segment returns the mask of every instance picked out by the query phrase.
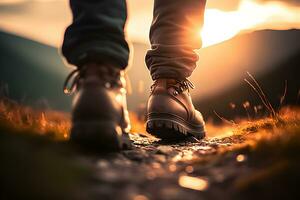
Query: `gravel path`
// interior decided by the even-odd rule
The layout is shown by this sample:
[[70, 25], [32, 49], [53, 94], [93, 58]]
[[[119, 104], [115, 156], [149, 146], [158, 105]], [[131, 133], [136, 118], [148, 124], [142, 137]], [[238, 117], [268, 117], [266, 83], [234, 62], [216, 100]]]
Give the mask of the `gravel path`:
[[242, 140], [237, 138], [233, 139], [229, 137], [221, 139], [212, 138], [199, 141], [192, 138], [188, 141], [175, 144], [163, 144], [156, 140], [143, 135], [136, 134], [131, 136], [134, 142], [134, 148], [131, 150], [126, 150], [121, 153], [103, 156], [85, 156], [81, 158], [88, 165], [92, 168], [94, 172], [91, 178], [89, 187], [89, 198], [102, 199], [146, 200], [149, 199], [161, 200], [198, 199], [231, 199], [228, 193], [229, 187], [235, 178], [248, 169], [243, 163], [247, 160], [246, 155], [236, 155], [232, 154], [227, 157], [218, 158], [218, 150], [222, 147], [229, 147], [234, 144], [242, 142]]

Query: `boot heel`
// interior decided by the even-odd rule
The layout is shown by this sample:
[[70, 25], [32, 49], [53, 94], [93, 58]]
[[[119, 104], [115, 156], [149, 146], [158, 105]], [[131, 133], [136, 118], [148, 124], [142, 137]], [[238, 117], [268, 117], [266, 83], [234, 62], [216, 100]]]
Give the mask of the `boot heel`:
[[75, 143], [85, 147], [86, 148], [91, 150], [104, 151], [112, 152], [113, 151], [117, 151], [121, 150], [122, 146], [122, 130], [120, 126], [113, 122], [109, 121], [102, 121], [97, 120], [93, 121], [84, 121], [74, 122], [71, 131], [70, 140]]
[[152, 135], [153, 135], [156, 137], [163, 139], [171, 139], [169, 138], [178, 139], [182, 139], [187, 137], [187, 132], [183, 127], [178, 124], [171, 121], [163, 120], [157, 120], [153, 119], [155, 120], [149, 120], [146, 125], [146, 131]]
[[146, 123], [146, 131], [152, 135], [154, 135], [154, 136], [162, 139], [166, 139], [170, 140], [170, 138], [174, 139], [175, 140], [183, 139], [189, 136], [193, 136], [197, 138], [198, 139], [202, 139], [206, 136], [205, 135], [204, 123], [203, 126], [194, 126], [190, 124], [189, 124], [182, 119], [176, 116], [170, 114], [164, 113], [152, 113], [148, 115], [148, 119]]

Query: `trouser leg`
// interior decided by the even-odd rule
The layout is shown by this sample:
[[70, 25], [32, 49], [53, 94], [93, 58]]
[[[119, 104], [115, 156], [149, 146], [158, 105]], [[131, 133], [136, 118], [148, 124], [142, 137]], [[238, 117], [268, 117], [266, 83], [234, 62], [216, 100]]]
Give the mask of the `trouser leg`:
[[73, 15], [73, 22], [66, 30], [62, 48], [62, 52], [69, 63], [79, 67], [87, 62], [95, 62], [112, 64], [117, 67], [124, 69], [128, 64], [129, 48], [124, 36], [124, 27], [127, 17], [126, 4], [126, 0], [70, 0], [70, 4]]
[[146, 57], [146, 63], [154, 80], [160, 78], [169, 78], [182, 79], [190, 76], [196, 66], [196, 62], [198, 61], [198, 56], [195, 52], [195, 50], [201, 48], [201, 44], [200, 31], [203, 24], [204, 12], [206, 0], [154, 0], [154, 7], [153, 20], [150, 33], [151, 50], [148, 51]]

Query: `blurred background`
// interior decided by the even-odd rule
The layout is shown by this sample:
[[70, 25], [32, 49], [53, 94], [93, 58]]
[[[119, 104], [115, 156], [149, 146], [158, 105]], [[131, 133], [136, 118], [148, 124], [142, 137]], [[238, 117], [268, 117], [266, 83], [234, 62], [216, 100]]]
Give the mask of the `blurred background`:
[[[215, 112], [227, 118], [246, 116], [256, 117], [265, 114], [261, 101], [244, 80], [249, 72], [256, 78], [267, 95], [270, 102], [276, 107], [299, 104], [300, 32], [300, 0], [208, 0], [203, 30], [199, 34], [199, 41], [202, 35], [203, 48], [198, 51], [200, 58], [197, 68], [191, 78], [197, 88], [192, 91], [194, 103], [206, 118], [216, 118]], [[22, 103], [36, 107], [43, 107], [64, 111], [69, 111], [71, 106], [71, 97], [63, 95], [62, 86], [65, 78], [72, 68], [66, 64], [60, 54], [60, 49], [65, 28], [70, 24], [72, 17], [67, 0], [0, 0], [0, 95], [6, 95]], [[131, 91], [128, 96], [129, 109], [142, 116], [149, 93], [149, 88], [152, 82], [144, 61], [145, 52], [149, 49], [148, 35], [152, 17], [153, 0], [128, 0], [128, 22], [126, 28], [126, 36], [133, 47], [132, 56], [132, 63], [128, 70], [131, 83]]]

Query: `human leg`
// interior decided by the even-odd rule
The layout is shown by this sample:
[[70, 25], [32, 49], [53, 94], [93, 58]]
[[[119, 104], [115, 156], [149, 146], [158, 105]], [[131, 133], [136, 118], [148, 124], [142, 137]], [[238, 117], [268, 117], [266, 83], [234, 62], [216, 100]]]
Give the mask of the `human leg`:
[[[125, 0], [71, 0], [70, 3], [73, 14], [73, 23], [66, 29], [62, 52], [68, 62], [78, 67], [66, 80], [67, 85], [73, 77], [73, 86], [75, 95], [73, 101], [72, 118], [71, 141], [95, 150], [112, 151], [121, 149], [125, 139], [128, 140], [127, 135], [130, 128], [128, 113], [126, 105], [126, 96], [125, 83], [122, 70], [127, 67], [129, 50], [124, 35], [124, 27], [126, 19], [126, 4]], [[65, 91], [68, 92], [66, 84]]]
[[201, 47], [200, 30], [203, 24], [204, 9], [206, 0], [155, 0], [153, 21], [150, 33], [151, 50], [149, 50], [146, 56], [146, 62], [151, 74], [154, 83], [151, 88], [151, 93], [147, 107], [147, 131], [152, 134], [160, 138], [169, 140], [183, 138], [190, 135], [202, 138], [205, 136], [204, 122], [201, 113], [194, 108], [189, 90], [194, 87], [187, 79], [192, 73], [195, 68], [198, 57], [195, 50]]

